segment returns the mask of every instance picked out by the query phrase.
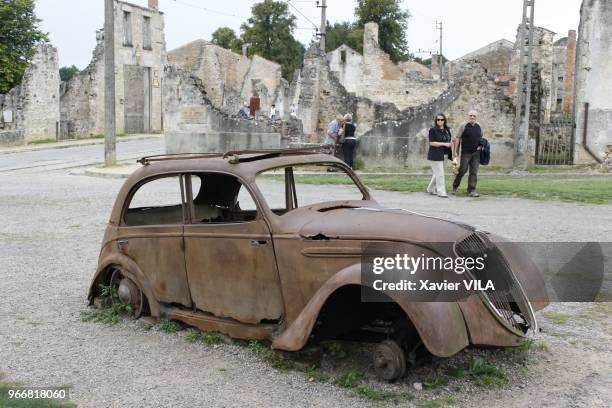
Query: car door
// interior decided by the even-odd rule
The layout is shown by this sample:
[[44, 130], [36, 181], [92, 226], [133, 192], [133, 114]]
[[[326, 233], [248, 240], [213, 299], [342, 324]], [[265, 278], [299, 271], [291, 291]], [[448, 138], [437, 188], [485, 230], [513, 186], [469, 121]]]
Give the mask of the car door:
[[191, 308], [192, 303], [188, 285], [185, 265], [183, 232], [186, 215], [182, 175], [170, 175], [169, 176], [152, 178], [136, 185], [128, 197], [127, 204], [124, 209], [118, 233], [117, 244], [122, 252], [136, 262], [151, 284], [155, 298], [160, 302], [180, 304]]
[[196, 308], [219, 317], [231, 318], [241, 322], [254, 324], [279, 320], [283, 311], [281, 294], [272, 240], [269, 228], [256, 206], [251, 194], [234, 176], [214, 173], [199, 173], [190, 175], [187, 186], [190, 220], [185, 226], [185, 260], [191, 295]]

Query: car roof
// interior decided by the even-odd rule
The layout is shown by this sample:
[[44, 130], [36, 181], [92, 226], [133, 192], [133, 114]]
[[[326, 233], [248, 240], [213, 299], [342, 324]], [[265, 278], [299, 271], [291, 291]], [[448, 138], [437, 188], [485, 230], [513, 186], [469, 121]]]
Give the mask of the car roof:
[[143, 165], [130, 175], [119, 192], [111, 216], [111, 223], [118, 223], [123, 205], [133, 187], [146, 179], [169, 174], [196, 172], [215, 172], [231, 174], [249, 183], [253, 182], [257, 173], [276, 168], [297, 165], [303, 165], [321, 163], [337, 164], [346, 167], [344, 162], [330, 154], [320, 153], [322, 149], [318, 145], [317, 149], [294, 149], [247, 151], [234, 151], [223, 154], [195, 154], [161, 155], [144, 157], [137, 161]]

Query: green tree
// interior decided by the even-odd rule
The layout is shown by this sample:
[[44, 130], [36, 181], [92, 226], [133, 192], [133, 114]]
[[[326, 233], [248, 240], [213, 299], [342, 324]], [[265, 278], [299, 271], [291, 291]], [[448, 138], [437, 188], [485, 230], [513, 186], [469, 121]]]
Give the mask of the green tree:
[[366, 23], [371, 22], [376, 22], [379, 26], [379, 42], [381, 49], [388, 53], [394, 62], [405, 60], [408, 58], [408, 49], [406, 39], [406, 32], [410, 15], [409, 11], [401, 9], [401, 4], [403, 0], [358, 0], [355, 10], [355, 14], [357, 18], [357, 26], [363, 28]]
[[357, 24], [346, 21], [341, 22], [337, 22], [332, 26], [328, 21], [326, 27], [326, 51], [328, 52], [333, 50], [344, 44], [361, 53], [363, 52], [363, 28], [358, 27]]
[[281, 1], [265, 0], [252, 6], [252, 15], [247, 21], [241, 25], [241, 39], [243, 43], [249, 44], [249, 55], [257, 54], [278, 63], [282, 66], [282, 76], [290, 80], [295, 70], [301, 67], [305, 49], [303, 45], [294, 38], [293, 32], [296, 27], [296, 17], [289, 13], [287, 3]]
[[241, 52], [242, 43], [235, 33], [231, 28], [227, 27], [219, 27], [212, 35], [212, 43], [224, 48], [232, 50], [235, 52]]
[[37, 28], [41, 20], [37, 18], [34, 12], [34, 0], [0, 0], [0, 93], [5, 93], [21, 82], [25, 70], [34, 53], [34, 47], [37, 43], [48, 41], [47, 34]]
[[80, 71], [75, 65], [70, 65], [72, 66], [65, 66], [60, 68], [59, 71], [61, 81], [68, 81], [76, 74]]

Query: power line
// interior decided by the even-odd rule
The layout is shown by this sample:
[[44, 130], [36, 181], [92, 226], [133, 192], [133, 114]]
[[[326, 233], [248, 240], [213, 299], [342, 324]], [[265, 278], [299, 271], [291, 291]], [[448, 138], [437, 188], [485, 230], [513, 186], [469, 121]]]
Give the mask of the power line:
[[224, 16], [237, 18], [243, 20], [248, 20], [248, 17], [239, 16], [239, 15], [219, 11], [204, 7], [199, 6], [194, 4], [182, 1], [176, 0], [171, 0], [178, 4], [194, 8], [208, 12], [213, 13]]
[[287, 0], [287, 4], [290, 6], [299, 14], [311, 24], [315, 27], [314, 28], [318, 31], [318, 25], [313, 22], [307, 17], [297, 8], [291, 3], [291, 0]]

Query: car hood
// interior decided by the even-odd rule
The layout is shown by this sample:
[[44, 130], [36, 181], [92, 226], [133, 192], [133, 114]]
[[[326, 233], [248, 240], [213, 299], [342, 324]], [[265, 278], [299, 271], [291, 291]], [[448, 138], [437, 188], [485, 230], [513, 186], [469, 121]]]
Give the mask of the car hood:
[[351, 239], [404, 241], [429, 243], [442, 242], [453, 242], [463, 239], [474, 231], [473, 227], [458, 223], [416, 213], [401, 209], [389, 209], [382, 207], [363, 207], [359, 208], [341, 208], [319, 212], [320, 216], [306, 222], [300, 229], [300, 234], [303, 238], [312, 239]]

